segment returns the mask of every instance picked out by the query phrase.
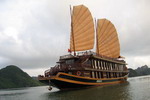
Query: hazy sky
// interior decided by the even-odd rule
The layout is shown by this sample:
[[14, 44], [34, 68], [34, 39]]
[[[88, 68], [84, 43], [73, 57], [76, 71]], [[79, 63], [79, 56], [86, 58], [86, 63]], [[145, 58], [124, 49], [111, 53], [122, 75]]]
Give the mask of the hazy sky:
[[69, 5], [73, 5], [71, 6], [83, 4], [88, 7], [92, 14], [93, 18], [106, 18], [112, 21], [116, 28], [118, 33], [121, 47], [121, 55], [125, 57], [128, 64], [128, 67], [132, 68], [136, 68], [146, 64], [150, 67], [150, 5], [150, 0], [0, 0], [0, 69], [8, 65], [16, 65], [21, 68], [25, 71], [32, 76], [34, 75], [43, 74], [44, 71], [50, 67], [55, 65], [55, 63], [61, 55], [67, 54], [67, 49], [69, 48], [70, 26], [70, 10]]

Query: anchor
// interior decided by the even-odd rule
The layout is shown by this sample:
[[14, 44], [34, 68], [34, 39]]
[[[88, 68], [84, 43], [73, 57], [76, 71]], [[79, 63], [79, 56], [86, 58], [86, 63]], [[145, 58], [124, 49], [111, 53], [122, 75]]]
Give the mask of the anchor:
[[50, 92], [52, 89], [52, 87], [50, 85], [48, 89]]

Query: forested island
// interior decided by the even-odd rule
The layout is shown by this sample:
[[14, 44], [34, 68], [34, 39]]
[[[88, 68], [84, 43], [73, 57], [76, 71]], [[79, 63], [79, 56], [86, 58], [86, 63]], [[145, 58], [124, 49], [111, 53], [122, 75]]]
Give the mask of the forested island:
[[135, 70], [131, 68], [127, 69], [129, 70], [129, 77], [134, 77], [139, 76], [150, 75], [150, 67], [149, 69], [147, 65], [145, 65], [140, 67], [139, 67], [136, 69]]
[[13, 88], [28, 87], [38, 86], [43, 85], [43, 84], [36, 80], [35, 80], [29, 76], [26, 72], [23, 71], [19, 68], [18, 67], [13, 65], [10, 65], [4, 68], [0, 69], [0, 89]]
[[[40, 81], [34, 79], [27, 74], [27, 73], [23, 71], [19, 68], [18, 67], [13, 65], [10, 65], [4, 68], [0, 69], [0, 89], [13, 88], [28, 87], [39, 86], [43, 85], [43, 84], [39, 82]], [[129, 77], [133, 77], [146, 75], [150, 75], [150, 67], [149, 69], [147, 65], [145, 65], [140, 67], [139, 67], [136, 69], [135, 70], [131, 68], [127, 69], [129, 70]]]

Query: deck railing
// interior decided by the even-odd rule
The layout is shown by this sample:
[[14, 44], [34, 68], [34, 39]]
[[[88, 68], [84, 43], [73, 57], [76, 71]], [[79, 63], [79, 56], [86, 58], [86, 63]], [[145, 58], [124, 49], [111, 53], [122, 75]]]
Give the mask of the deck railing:
[[[63, 59], [76, 57], [84, 55], [92, 55], [97, 56], [101, 58], [109, 59], [115, 61], [122, 62], [126, 62], [124, 60], [120, 60], [120, 58], [113, 58], [109, 57], [99, 54], [96, 53], [92, 51], [87, 51], [83, 52], [78, 52], [77, 51], [76, 56], [72, 55], [71, 53], [67, 55], [61, 56], [60, 55], [60, 59]], [[123, 59], [123, 58], [122, 57], [122, 59]]]

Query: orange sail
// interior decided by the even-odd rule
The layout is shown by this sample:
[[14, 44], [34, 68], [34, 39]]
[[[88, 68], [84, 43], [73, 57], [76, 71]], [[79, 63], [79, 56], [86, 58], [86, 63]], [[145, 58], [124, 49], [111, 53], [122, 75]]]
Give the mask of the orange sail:
[[73, 9], [71, 16], [72, 22], [71, 21], [71, 26], [72, 30], [71, 31], [70, 46], [70, 50], [73, 51], [81, 51], [86, 50], [93, 49], [94, 43], [94, 24], [92, 16], [88, 8], [83, 5], [78, 5], [80, 6], [74, 6]]
[[98, 19], [97, 26], [96, 35], [97, 33], [97, 42], [96, 53], [101, 55], [113, 58], [118, 58], [120, 55], [120, 46], [118, 37], [117, 32], [114, 25], [108, 20], [106, 19]]

